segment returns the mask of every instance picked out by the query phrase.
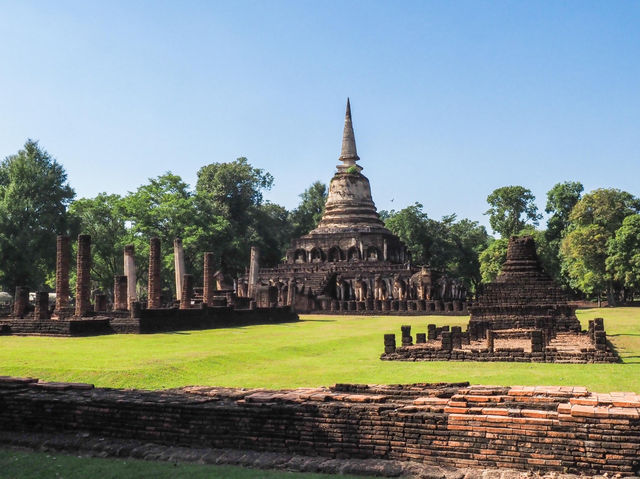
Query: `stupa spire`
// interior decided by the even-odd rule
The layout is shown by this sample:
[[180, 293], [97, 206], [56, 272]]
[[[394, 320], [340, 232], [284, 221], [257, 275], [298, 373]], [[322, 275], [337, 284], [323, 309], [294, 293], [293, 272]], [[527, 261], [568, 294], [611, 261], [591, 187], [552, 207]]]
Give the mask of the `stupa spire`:
[[349, 97], [347, 101], [344, 127], [341, 154], [339, 159], [343, 164], [338, 166], [338, 169], [342, 171], [354, 166], [360, 170], [362, 168], [355, 164], [359, 159], [357, 152], [354, 132], [352, 122], [350, 102]]

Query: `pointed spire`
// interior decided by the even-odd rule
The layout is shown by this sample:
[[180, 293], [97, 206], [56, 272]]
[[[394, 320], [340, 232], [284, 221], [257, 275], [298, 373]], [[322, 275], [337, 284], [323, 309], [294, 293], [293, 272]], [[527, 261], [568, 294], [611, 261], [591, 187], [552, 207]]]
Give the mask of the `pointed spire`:
[[348, 97], [346, 108], [345, 121], [340, 159], [343, 163], [338, 169], [343, 170], [353, 166], [357, 166], [355, 162], [359, 160], [356, 147], [351, 115], [350, 101]]

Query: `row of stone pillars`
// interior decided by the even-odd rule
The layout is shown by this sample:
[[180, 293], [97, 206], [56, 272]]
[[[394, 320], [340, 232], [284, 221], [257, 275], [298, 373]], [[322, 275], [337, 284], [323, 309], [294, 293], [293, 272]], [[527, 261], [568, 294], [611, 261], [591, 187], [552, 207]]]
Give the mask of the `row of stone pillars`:
[[[91, 235], [78, 235], [76, 298], [74, 315], [81, 318], [91, 310]], [[116, 276], [114, 282], [114, 310], [128, 310], [133, 302], [137, 301], [136, 284], [135, 252], [133, 244], [124, 247], [124, 267], [125, 275]], [[56, 299], [55, 310], [58, 315], [69, 308], [70, 290], [69, 282], [70, 262], [70, 236], [60, 235], [57, 237], [56, 254]], [[150, 243], [148, 285], [148, 309], [156, 309], [161, 307], [161, 245], [159, 237], [152, 237]], [[176, 288], [182, 309], [189, 309], [193, 295], [193, 276], [184, 273], [184, 256], [181, 240], [175, 239], [174, 248], [176, 268]], [[204, 281], [203, 302], [208, 305], [212, 304], [215, 287], [215, 269], [213, 253], [207, 251], [204, 255]], [[29, 289], [18, 285], [16, 289], [13, 313], [15, 317], [24, 317], [29, 301]], [[49, 314], [48, 292], [38, 292], [36, 296], [35, 319], [48, 319]], [[97, 294], [95, 300], [95, 311], [106, 311], [107, 297], [103, 294]]]

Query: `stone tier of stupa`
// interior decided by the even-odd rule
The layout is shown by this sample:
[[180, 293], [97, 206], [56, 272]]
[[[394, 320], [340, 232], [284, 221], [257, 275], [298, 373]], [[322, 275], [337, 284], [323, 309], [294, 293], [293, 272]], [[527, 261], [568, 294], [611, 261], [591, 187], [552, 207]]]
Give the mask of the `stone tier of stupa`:
[[470, 323], [484, 324], [493, 330], [523, 328], [551, 328], [557, 331], [581, 331], [581, 326], [575, 314], [575, 307], [569, 304], [567, 295], [543, 269], [537, 255], [534, 239], [530, 236], [512, 237], [509, 241], [506, 261], [495, 281], [486, 285], [482, 294], [470, 309], [471, 314]]

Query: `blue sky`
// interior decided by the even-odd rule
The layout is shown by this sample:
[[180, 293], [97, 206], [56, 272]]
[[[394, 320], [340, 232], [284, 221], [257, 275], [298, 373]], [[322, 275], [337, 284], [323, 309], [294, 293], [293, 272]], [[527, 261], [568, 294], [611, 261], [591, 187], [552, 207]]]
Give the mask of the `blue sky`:
[[358, 151], [378, 209], [398, 209], [418, 201], [434, 219], [453, 212], [486, 224], [486, 196], [497, 187], [517, 183], [532, 189], [542, 210], [546, 193], [557, 181], [580, 180], [586, 188], [617, 187], [640, 196], [640, 2], [627, 1], [437, 1], [233, 1], [227, 2], [199, 1], [149, 2], [58, 2], [0, 1], [0, 158], [16, 152], [31, 136], [63, 164], [79, 197], [91, 197], [102, 191], [123, 194], [170, 169], [194, 186], [197, 170], [207, 163], [229, 161], [240, 156], [275, 175], [275, 186], [265, 197], [289, 208], [297, 206], [299, 194], [315, 180], [330, 181], [339, 155], [346, 97], [350, 96]]

